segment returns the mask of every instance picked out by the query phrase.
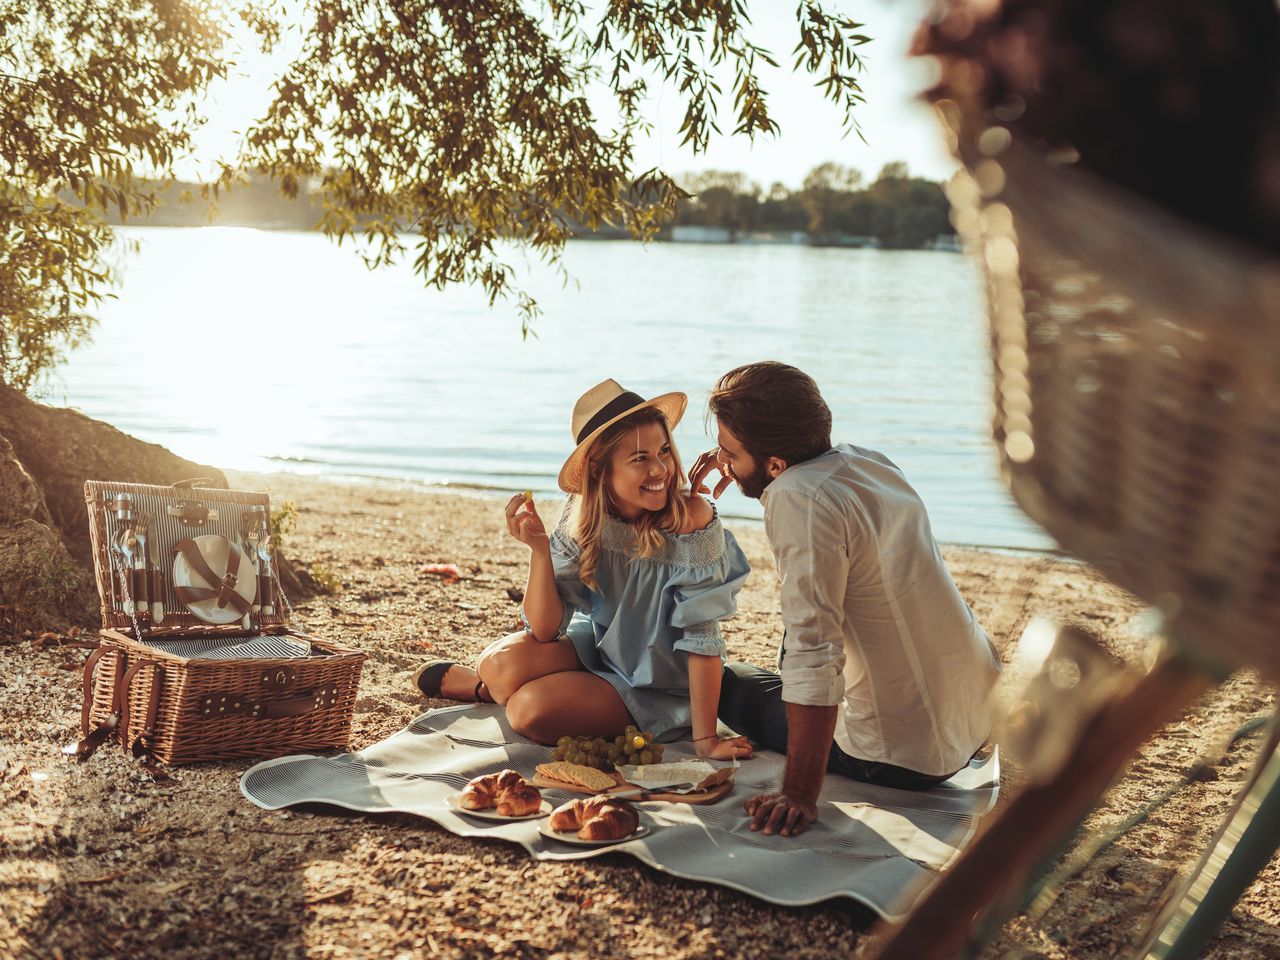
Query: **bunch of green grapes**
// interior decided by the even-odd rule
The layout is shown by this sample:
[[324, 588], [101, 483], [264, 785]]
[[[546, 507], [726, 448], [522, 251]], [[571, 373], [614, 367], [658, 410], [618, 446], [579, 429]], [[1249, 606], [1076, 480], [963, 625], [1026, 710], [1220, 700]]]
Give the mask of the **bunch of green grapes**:
[[565, 761], [603, 770], [612, 770], [619, 766], [631, 764], [647, 764], [661, 762], [663, 744], [653, 742], [653, 733], [638, 730], [634, 725], [628, 725], [624, 732], [613, 739], [565, 736], [560, 738], [552, 754], [552, 761]]

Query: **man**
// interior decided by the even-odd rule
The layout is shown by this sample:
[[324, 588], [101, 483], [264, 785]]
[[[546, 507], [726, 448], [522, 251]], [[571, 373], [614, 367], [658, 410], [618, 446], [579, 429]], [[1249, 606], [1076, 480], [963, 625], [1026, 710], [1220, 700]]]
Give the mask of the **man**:
[[745, 803], [752, 829], [789, 836], [803, 832], [817, 817], [817, 799], [827, 771], [886, 786], [918, 790], [939, 783], [961, 769], [989, 735], [988, 695], [1000, 669], [996, 652], [953, 582], [934, 539], [923, 503], [895, 465], [876, 451], [830, 442], [831, 414], [814, 381], [798, 369], [771, 361], [738, 367], [723, 376], [709, 398], [710, 413], [717, 419], [718, 449], [700, 455], [690, 474], [691, 484], [699, 492], [712, 469], [723, 474], [712, 495], [717, 498], [731, 482], [764, 505], [766, 531], [781, 581], [781, 613], [785, 630], [779, 658], [780, 675], [738, 662], [726, 667], [718, 715], [738, 732], [788, 756], [781, 791], [752, 797]]

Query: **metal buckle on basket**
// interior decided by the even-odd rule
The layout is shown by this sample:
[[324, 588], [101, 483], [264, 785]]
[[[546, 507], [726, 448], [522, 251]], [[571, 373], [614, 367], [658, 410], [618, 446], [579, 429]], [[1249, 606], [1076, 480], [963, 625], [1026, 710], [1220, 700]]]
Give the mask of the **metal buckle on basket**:
[[196, 501], [184, 500], [175, 505], [166, 505], [166, 513], [170, 516], [177, 517], [184, 526], [204, 526], [207, 522], [218, 520], [219, 514], [217, 510], [206, 506]]
[[[218, 511], [193, 500], [181, 499], [177, 505], [170, 505], [165, 508], [168, 515], [178, 517], [184, 526], [203, 526], [206, 522], [218, 520]], [[209, 478], [191, 478], [178, 481], [172, 484], [173, 489], [180, 493], [194, 494], [198, 487], [208, 486], [215, 482]]]
[[283, 690], [295, 682], [297, 677], [296, 671], [292, 668], [286, 667], [280, 667], [268, 672], [263, 673], [261, 682], [264, 688], [271, 690]]

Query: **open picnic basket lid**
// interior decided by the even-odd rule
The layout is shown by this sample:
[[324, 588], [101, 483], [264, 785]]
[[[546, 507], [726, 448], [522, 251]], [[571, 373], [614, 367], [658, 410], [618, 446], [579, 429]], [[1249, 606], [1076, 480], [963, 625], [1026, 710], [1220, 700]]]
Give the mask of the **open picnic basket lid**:
[[1083, 171], [1051, 164], [1040, 149], [1006, 135], [982, 137], [998, 125], [954, 83], [934, 99], [966, 169], [949, 187], [955, 225], [983, 266], [991, 331], [995, 394], [994, 433], [1005, 478], [1019, 506], [1068, 550], [1160, 611], [1168, 634], [1203, 660], [1221, 667], [1251, 666], [1280, 678], [1280, 418], [1280, 257], [1199, 226]]
[[[244, 633], [246, 615], [253, 633], [288, 627], [288, 604], [275, 577], [276, 559], [270, 548], [270, 499], [263, 493], [198, 486], [202, 481], [188, 481], [170, 486], [87, 480], [85, 490], [103, 626], [134, 635], [136, 622], [143, 633], [150, 636]], [[148, 604], [137, 601], [133, 615], [127, 609], [136, 592], [131, 586], [127, 599], [121, 575], [122, 562], [117, 546], [140, 516], [145, 516], [149, 556], [143, 566], [156, 571], [149, 574], [149, 585], [159, 585], [151, 599], [159, 598], [161, 619], [154, 617]]]

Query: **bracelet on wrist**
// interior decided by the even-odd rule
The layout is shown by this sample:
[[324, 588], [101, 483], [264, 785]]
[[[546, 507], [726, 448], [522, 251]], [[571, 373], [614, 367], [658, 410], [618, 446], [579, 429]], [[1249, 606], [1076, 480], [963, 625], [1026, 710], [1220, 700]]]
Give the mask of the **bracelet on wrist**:
[[713, 734], [706, 736], [697, 738], [693, 738], [692, 742], [696, 744], [703, 741], [713, 739], [719, 739], [719, 734]]

